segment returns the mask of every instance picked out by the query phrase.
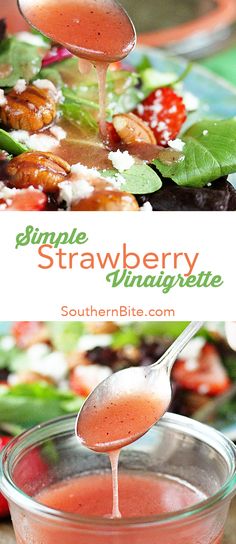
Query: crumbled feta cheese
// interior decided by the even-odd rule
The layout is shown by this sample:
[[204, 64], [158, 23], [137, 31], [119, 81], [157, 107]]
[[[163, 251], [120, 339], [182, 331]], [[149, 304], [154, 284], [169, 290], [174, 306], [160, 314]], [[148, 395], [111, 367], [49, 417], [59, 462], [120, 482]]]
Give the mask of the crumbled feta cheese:
[[69, 208], [73, 202], [80, 200], [84, 198], [89, 197], [94, 190], [94, 187], [87, 181], [83, 179], [77, 181], [64, 181], [59, 184], [59, 191], [60, 189], [59, 196], [60, 202], [65, 201]]
[[93, 349], [97, 347], [107, 347], [107, 346], [111, 345], [111, 339], [112, 341], [111, 335], [107, 334], [98, 334], [94, 335], [86, 334], [78, 341], [77, 348], [80, 351], [88, 351]]
[[34, 34], [29, 32], [24, 31], [16, 34], [16, 36], [17, 40], [28, 44], [46, 48], [48, 49], [49, 47], [48, 45], [43, 38], [39, 35]]
[[71, 166], [71, 173], [73, 176], [73, 178], [76, 182], [76, 177], [78, 181], [79, 180], [84, 179], [88, 181], [92, 181], [102, 177], [101, 176], [99, 172], [96, 168], [89, 168], [84, 165], [81, 164], [81, 163], [77, 163]]
[[133, 157], [126, 151], [123, 152], [119, 150], [115, 151], [117, 152], [110, 152], [108, 156], [109, 160], [112, 162], [114, 168], [118, 170], [119, 172], [123, 172], [130, 169], [135, 163], [135, 161]]
[[153, 210], [152, 206], [150, 202], [145, 202], [141, 208], [140, 209], [141, 212], [152, 212]]
[[0, 89], [0, 106], [5, 106], [3, 105], [7, 104], [7, 99], [4, 93], [4, 90]]
[[50, 92], [55, 99], [58, 100], [59, 96], [58, 90], [57, 89], [54, 84], [50, 80], [46, 79], [38, 79], [34, 81], [33, 80], [33, 85], [39, 89], [42, 89], [50, 91]]
[[186, 347], [182, 350], [181, 354], [181, 358], [184, 359], [189, 359], [198, 358], [202, 349], [205, 344], [205, 339], [201, 337], [196, 337], [188, 343]]
[[97, 364], [93, 364], [91, 365], [80, 365], [75, 368], [75, 376], [80, 384], [82, 390], [85, 389], [89, 393], [93, 391], [95, 387], [99, 385], [102, 381], [109, 377], [113, 373], [110, 367]]
[[9, 188], [2, 182], [0, 182], [0, 198], [1, 200], [5, 200], [9, 198], [12, 198], [16, 193], [17, 195], [18, 190], [14, 188]]
[[185, 92], [184, 97], [184, 103], [186, 107], [187, 111], [192, 112], [192, 111], [196, 111], [199, 107], [200, 102], [198, 98], [190, 92]]
[[52, 352], [44, 357], [37, 359], [33, 360], [31, 366], [31, 370], [49, 378], [53, 379], [55, 382], [59, 382], [66, 376], [68, 371], [68, 367], [67, 362], [65, 357], [62, 353], [58, 352]]
[[17, 94], [21, 94], [22, 93], [26, 90], [27, 86], [27, 84], [25, 80], [26, 79], [19, 79], [16, 84], [15, 83], [14, 90], [15, 90]]
[[124, 177], [120, 174], [118, 173], [113, 176], [106, 177], [106, 181], [108, 181], [111, 185], [117, 189], [121, 189], [122, 185], [126, 183], [126, 181]]
[[204, 136], [206, 136], [210, 133], [209, 132], [208, 130], [204, 130], [203, 133]]
[[26, 131], [22, 130], [10, 131], [11, 136], [17, 141], [21, 143], [30, 149], [33, 150], [45, 152], [54, 150], [58, 145], [58, 141], [57, 139], [43, 133], [36, 134], [30, 135], [30, 133]]
[[35, 372], [47, 377], [52, 378], [55, 382], [59, 382], [61, 380], [66, 376], [68, 371], [68, 367], [67, 362], [65, 357], [62, 353], [56, 352], [51, 352], [50, 348], [45, 344], [35, 344], [26, 351], [25, 356], [25, 369]]
[[176, 151], [178, 151], [182, 152], [185, 146], [185, 142], [184, 142], [180, 139], [178, 138], [174, 140], [169, 140], [168, 143], [169, 147]]
[[52, 127], [51, 127], [50, 131], [53, 136], [54, 136], [60, 141], [66, 138], [67, 134], [65, 130], [61, 127], [56, 125]]

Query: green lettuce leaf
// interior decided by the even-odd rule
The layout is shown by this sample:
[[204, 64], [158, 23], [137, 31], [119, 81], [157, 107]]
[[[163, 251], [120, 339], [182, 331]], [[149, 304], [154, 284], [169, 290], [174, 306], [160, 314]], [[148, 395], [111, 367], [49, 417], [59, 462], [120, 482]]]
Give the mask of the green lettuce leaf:
[[32, 45], [21, 42], [12, 37], [2, 41], [0, 44], [0, 75], [4, 66], [12, 67], [8, 75], [4, 77], [0, 77], [0, 88], [13, 87], [20, 78], [24, 79], [28, 82], [38, 74], [41, 68], [42, 58], [37, 47]]
[[[152, 168], [145, 164], [134, 164], [130, 169], [126, 171], [121, 174], [125, 181], [121, 186], [121, 190], [127, 192], [135, 194], [145, 194], [152, 193], [160, 189], [162, 185], [162, 181], [156, 172]], [[119, 173], [115, 170], [107, 170], [101, 172], [103, 177], [114, 177]]]
[[2, 129], [0, 129], [0, 149], [6, 151], [11, 155], [17, 156], [29, 150], [28, 149], [23, 145], [15, 140], [11, 135], [11, 134], [7, 132]]
[[38, 424], [53, 418], [78, 411], [82, 405], [84, 399], [69, 392], [61, 391], [52, 386], [42, 383], [36, 383], [32, 384], [24, 384], [12, 387], [8, 390], [2, 388], [0, 391], [0, 428], [6, 428], [10, 425], [18, 426], [22, 429]]
[[164, 177], [172, 179], [178, 185], [183, 186], [202, 187], [211, 182], [221, 177], [236, 172], [236, 119], [230, 119], [219, 121], [207, 120], [199, 122], [190, 127], [181, 138], [186, 143], [183, 152], [183, 156], [179, 161], [168, 164], [156, 159], [152, 162]]

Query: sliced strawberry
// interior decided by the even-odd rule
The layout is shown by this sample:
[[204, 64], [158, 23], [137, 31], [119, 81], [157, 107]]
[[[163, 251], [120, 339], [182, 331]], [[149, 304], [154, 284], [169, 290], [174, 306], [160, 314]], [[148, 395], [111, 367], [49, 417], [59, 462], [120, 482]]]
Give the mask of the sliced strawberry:
[[70, 389], [78, 395], [82, 396], [87, 397], [99, 383], [111, 375], [112, 372], [110, 368], [106, 366], [95, 364], [90, 365], [80, 365], [73, 369], [70, 375]]
[[41, 211], [46, 208], [47, 200], [47, 196], [43, 192], [36, 190], [22, 190], [17, 193], [6, 200], [6, 211]]
[[117, 147], [121, 142], [121, 140], [119, 136], [114, 127], [113, 123], [107, 122], [106, 125], [107, 134], [106, 141], [108, 148], [112, 149], [116, 149]]
[[222, 364], [220, 357], [216, 349], [212, 344], [206, 343], [202, 349], [198, 358], [194, 364], [190, 361], [180, 359], [175, 363], [172, 375], [174, 381], [183, 388], [189, 390], [202, 394], [211, 395], [219, 395], [225, 392], [229, 387], [231, 383], [229, 379], [226, 371]]
[[47, 334], [47, 330], [44, 324], [39, 322], [16, 322], [12, 327], [12, 334], [15, 340], [18, 347], [22, 348], [26, 348], [31, 346], [36, 343], [46, 342], [48, 338]]
[[137, 115], [146, 122], [153, 131], [155, 135], [158, 145], [167, 146], [169, 141], [175, 139], [178, 135], [183, 124], [187, 117], [186, 109], [182, 97], [176, 94], [174, 90], [170, 87], [164, 87], [156, 90], [149, 95], [137, 108], [134, 112]]
[[[8, 504], [4, 496], [0, 493], [0, 518], [4, 518], [8, 516], [9, 516], [9, 509]], [[0, 451], [2, 451], [4, 447], [8, 444], [11, 439], [10, 437], [2, 436], [0, 434]]]

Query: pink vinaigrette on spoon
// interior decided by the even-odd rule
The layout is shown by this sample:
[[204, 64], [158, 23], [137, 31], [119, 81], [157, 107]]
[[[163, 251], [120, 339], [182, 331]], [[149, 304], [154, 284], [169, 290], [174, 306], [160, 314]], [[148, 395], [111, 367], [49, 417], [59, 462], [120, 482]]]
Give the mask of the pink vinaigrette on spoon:
[[133, 25], [125, 10], [114, 0], [18, 0], [20, 10], [29, 23], [35, 28], [55, 42], [60, 44], [67, 48], [72, 54], [93, 64], [97, 70], [99, 86], [100, 118], [100, 130], [102, 138], [106, 142], [106, 75], [109, 64], [123, 59], [132, 51], [136, 43], [136, 33]]
[[115, 373], [98, 385], [85, 402], [78, 415], [75, 429], [76, 435], [81, 443], [90, 449], [99, 453], [107, 453], [110, 458], [112, 473], [113, 503], [112, 517], [116, 518], [121, 517], [119, 506], [118, 465], [120, 451], [123, 447], [127, 446], [141, 437], [158, 421], [167, 410], [171, 400], [171, 391], [170, 374], [177, 356], [202, 325], [202, 322], [192, 322], [180, 335], [157, 363], [147, 367], [134, 367]]

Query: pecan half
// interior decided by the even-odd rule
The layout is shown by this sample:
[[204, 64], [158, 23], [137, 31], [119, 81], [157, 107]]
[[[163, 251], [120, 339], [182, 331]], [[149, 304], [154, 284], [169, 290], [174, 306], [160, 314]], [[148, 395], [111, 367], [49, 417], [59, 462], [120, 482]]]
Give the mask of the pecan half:
[[7, 103], [0, 107], [0, 117], [3, 124], [8, 127], [17, 130], [23, 130], [35, 132], [52, 123], [56, 116], [56, 101], [50, 90], [39, 88], [33, 85], [29, 85], [26, 90], [21, 93], [18, 93], [13, 89], [6, 95]]
[[152, 144], [156, 144], [156, 139], [154, 133], [146, 123], [133, 113], [126, 113], [122, 114], [116, 114], [113, 118], [113, 124], [116, 131], [123, 142], [128, 145], [129, 144], [139, 143], [142, 142]]
[[128, 193], [112, 190], [104, 190], [96, 191], [96, 190], [88, 197], [86, 197], [72, 204], [71, 210], [74, 211], [138, 211], [139, 207], [137, 202], [134, 196]]
[[10, 186], [16, 188], [23, 189], [32, 186], [36, 188], [41, 187], [43, 188], [45, 192], [56, 192], [58, 188], [58, 184], [63, 181], [70, 172], [71, 169], [69, 164], [59, 157], [51, 153], [41, 152], [34, 151], [36, 152], [30, 152], [24, 153], [12, 159], [8, 164], [6, 168], [6, 171]]

